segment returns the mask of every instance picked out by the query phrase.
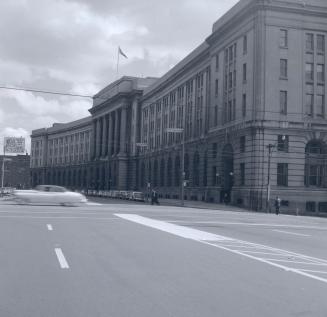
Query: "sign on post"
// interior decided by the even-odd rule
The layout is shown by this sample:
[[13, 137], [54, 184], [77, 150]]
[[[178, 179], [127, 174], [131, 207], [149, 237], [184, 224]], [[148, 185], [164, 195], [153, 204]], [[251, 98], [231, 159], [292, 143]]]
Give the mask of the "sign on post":
[[21, 137], [5, 137], [4, 140], [4, 151], [7, 153], [24, 153], [25, 151], [25, 138]]

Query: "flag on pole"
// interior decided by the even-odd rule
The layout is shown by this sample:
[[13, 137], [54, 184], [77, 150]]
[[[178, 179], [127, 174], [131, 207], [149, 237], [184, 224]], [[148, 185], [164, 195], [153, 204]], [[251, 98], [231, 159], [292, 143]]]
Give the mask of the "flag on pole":
[[118, 48], [119, 54], [120, 54], [126, 58], [127, 59], [128, 59], [127, 55], [122, 51], [120, 47]]

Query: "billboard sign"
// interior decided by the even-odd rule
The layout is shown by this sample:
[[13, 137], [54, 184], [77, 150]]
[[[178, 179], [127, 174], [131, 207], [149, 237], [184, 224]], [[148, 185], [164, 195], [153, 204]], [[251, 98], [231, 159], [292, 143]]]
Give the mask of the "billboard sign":
[[4, 140], [4, 151], [7, 153], [24, 153], [25, 151], [25, 138], [21, 137], [5, 137]]

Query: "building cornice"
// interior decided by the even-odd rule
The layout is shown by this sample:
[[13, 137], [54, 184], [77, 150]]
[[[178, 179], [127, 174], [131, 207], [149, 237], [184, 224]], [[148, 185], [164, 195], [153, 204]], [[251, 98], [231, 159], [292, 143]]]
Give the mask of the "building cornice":
[[[192, 59], [189, 61], [184, 65], [181, 66], [178, 64], [183, 63], [184, 59], [179, 63], [170, 71], [160, 79], [157, 81], [160, 83], [156, 83], [148, 88], [152, 90], [146, 91], [145, 92], [144, 96], [142, 97], [142, 101], [149, 99], [151, 97], [167, 87], [172, 83], [176, 81], [181, 77], [192, 70], [194, 70], [194, 64], [197, 64], [199, 62], [203, 62], [204, 60], [208, 60], [208, 64], [211, 62], [209, 61], [210, 55], [209, 47], [206, 47], [205, 49]], [[169, 77], [169, 72], [174, 72]], [[167, 78], [163, 77], [167, 76]]]

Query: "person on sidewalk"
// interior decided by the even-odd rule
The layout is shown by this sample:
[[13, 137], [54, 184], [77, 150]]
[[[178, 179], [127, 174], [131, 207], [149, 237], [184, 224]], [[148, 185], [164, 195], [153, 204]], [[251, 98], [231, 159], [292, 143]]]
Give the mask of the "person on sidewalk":
[[151, 204], [152, 206], [155, 202], [158, 206], [159, 205], [158, 196], [158, 192], [153, 189], [151, 193]]
[[278, 215], [280, 211], [281, 201], [281, 200], [278, 195], [275, 200], [275, 211], [276, 215]]

